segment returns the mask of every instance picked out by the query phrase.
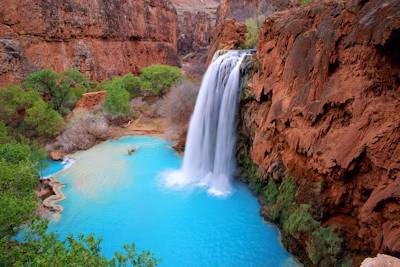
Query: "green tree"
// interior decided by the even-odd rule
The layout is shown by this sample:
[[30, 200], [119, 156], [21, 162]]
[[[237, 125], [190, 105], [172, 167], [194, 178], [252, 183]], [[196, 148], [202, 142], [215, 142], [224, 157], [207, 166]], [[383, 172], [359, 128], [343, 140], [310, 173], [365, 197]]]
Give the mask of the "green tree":
[[63, 114], [68, 114], [83, 93], [87, 91], [85, 86], [86, 78], [78, 71], [74, 69], [66, 70], [59, 74], [56, 73], [49, 69], [45, 69], [29, 74], [23, 82], [25, 88], [35, 91], [54, 109]]
[[40, 96], [36, 93], [30, 90], [26, 91], [20, 87], [16, 85], [11, 85], [0, 89], [0, 120], [4, 122], [8, 126], [13, 129], [19, 128], [21, 125], [21, 123], [24, 119], [26, 109], [32, 106], [35, 101], [40, 99]]
[[141, 74], [140, 78], [142, 83], [142, 87], [149, 93], [157, 95], [161, 94], [164, 90], [169, 88], [180, 80], [183, 77], [179, 68], [166, 65], [152, 65], [141, 70]]
[[0, 144], [0, 232], [0, 237], [8, 236], [14, 234], [15, 234], [15, 229], [21, 224], [33, 218], [37, 203], [34, 191], [35, 186], [37, 185], [38, 177], [32, 157], [30, 146], [17, 143]]
[[52, 137], [59, 133], [64, 126], [64, 122], [62, 117], [58, 113], [48, 106], [45, 102], [41, 100], [37, 100], [32, 107], [26, 110], [26, 115], [24, 121], [29, 128], [34, 129], [35, 133], [36, 133], [37, 137]]
[[110, 83], [105, 85], [105, 89], [107, 93], [104, 105], [104, 110], [114, 118], [122, 118], [128, 116], [130, 113], [129, 97], [129, 93], [123, 88], [121, 84], [117, 82], [118, 83]]
[[130, 97], [133, 98], [140, 96], [142, 93], [142, 89], [147, 86], [143, 84], [140, 78], [140, 77], [135, 76], [131, 73], [129, 73], [125, 75], [125, 76], [113, 78], [112, 83], [117, 83], [130, 94]]

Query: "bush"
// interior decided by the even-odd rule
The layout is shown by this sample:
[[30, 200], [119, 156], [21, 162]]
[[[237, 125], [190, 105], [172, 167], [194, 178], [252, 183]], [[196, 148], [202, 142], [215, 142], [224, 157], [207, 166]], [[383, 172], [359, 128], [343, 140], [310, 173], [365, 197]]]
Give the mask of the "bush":
[[166, 65], [152, 65], [141, 70], [141, 77], [140, 77], [142, 84], [142, 88], [149, 93], [154, 95], [158, 95], [162, 94], [164, 90], [169, 88], [180, 80], [182, 76], [181, 72], [179, 68]]
[[11, 236], [15, 234], [16, 227], [34, 217], [34, 211], [37, 205], [34, 189], [38, 181], [38, 175], [35, 168], [35, 164], [29, 146], [16, 143], [0, 144], [0, 232], [0, 238], [7, 236]]
[[186, 80], [173, 87], [162, 100], [160, 104], [159, 115], [167, 119], [170, 125], [173, 125], [177, 127], [180, 127], [188, 123], [189, 121], [195, 105], [199, 89], [199, 84]]
[[24, 119], [26, 109], [32, 106], [34, 102], [40, 99], [40, 96], [36, 93], [32, 91], [25, 91], [20, 87], [16, 85], [11, 85], [0, 89], [0, 120], [12, 128], [16, 128], [20, 127], [22, 122]]
[[97, 140], [101, 140], [105, 138], [107, 134], [109, 127], [108, 123], [106, 119], [103, 114], [99, 113], [93, 113], [83, 111], [85, 112], [74, 113], [73, 117], [71, 118], [65, 131], [61, 135], [57, 137], [56, 146], [64, 151], [69, 153], [74, 151], [79, 150], [87, 149], [91, 147], [95, 144]]
[[60, 114], [55, 111], [51, 108], [43, 101], [40, 99], [35, 102], [32, 107], [26, 110], [25, 122], [28, 127], [34, 129], [36, 137], [53, 137], [61, 131], [64, 126], [64, 121]]
[[121, 83], [116, 82], [110, 83], [105, 85], [105, 89], [107, 93], [105, 99], [104, 108], [107, 113], [110, 114], [113, 119], [126, 117], [130, 114], [130, 110], [129, 99], [130, 101], [129, 93], [122, 87]]
[[144, 86], [140, 78], [130, 73], [129, 73], [124, 76], [120, 77], [114, 77], [112, 81], [113, 84], [116, 84], [127, 91], [130, 95], [131, 98], [135, 98], [141, 96], [142, 94], [142, 89]]
[[0, 144], [3, 144], [8, 143], [13, 141], [13, 138], [9, 135], [9, 131], [7, 127], [4, 123], [0, 121]]
[[153, 267], [157, 265], [159, 260], [154, 257], [150, 252], [146, 251], [138, 253], [134, 244], [128, 245], [124, 245], [125, 253], [116, 252], [110, 260], [101, 254], [100, 249], [101, 240], [96, 239], [92, 234], [86, 236], [80, 235], [76, 238], [70, 235], [64, 241], [60, 241], [55, 233], [50, 234], [46, 233], [47, 223], [43, 222], [39, 222], [31, 225], [26, 234], [26, 241], [24, 244], [14, 243], [4, 239], [0, 239], [0, 266], [97, 266], [101, 267], [114, 266]]
[[245, 23], [247, 28], [247, 31], [245, 35], [245, 42], [242, 48], [249, 49], [256, 48], [258, 42], [261, 25], [265, 18], [264, 16], [258, 16], [260, 17], [247, 19]]
[[87, 91], [85, 86], [86, 78], [78, 71], [73, 69], [65, 71], [59, 74], [56, 73], [48, 69], [46, 69], [29, 74], [24, 81], [23, 84], [25, 88], [30, 89], [36, 92], [54, 109], [63, 114], [69, 113], [79, 99], [81, 95]]
[[313, 263], [317, 265], [320, 264], [323, 266], [335, 266], [337, 259], [338, 254], [341, 252], [342, 239], [339, 236], [335, 234], [333, 229], [328, 227], [320, 227], [319, 229], [313, 232], [311, 240], [307, 244], [306, 250], [309, 257]]
[[319, 223], [315, 220], [314, 219], [308, 211], [308, 210], [311, 206], [304, 204], [299, 206], [290, 213], [288, 217], [283, 223], [283, 228], [284, 232], [289, 233], [287, 234], [293, 235], [300, 232], [304, 232], [309, 233], [317, 227], [319, 226]]
[[9, 86], [0, 90], [0, 119], [4, 124], [10, 128], [11, 132], [14, 136], [21, 135], [30, 138], [34, 137], [41, 138], [51, 137], [60, 131], [63, 126], [63, 120], [61, 116], [44, 102], [37, 93], [31, 90], [26, 91], [19, 87], [20, 86]]

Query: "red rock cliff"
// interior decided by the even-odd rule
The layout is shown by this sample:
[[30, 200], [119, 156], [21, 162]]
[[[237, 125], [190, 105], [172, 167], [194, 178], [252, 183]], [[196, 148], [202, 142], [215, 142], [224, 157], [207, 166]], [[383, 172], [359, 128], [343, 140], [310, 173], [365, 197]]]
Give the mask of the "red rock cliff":
[[[312, 203], [314, 210], [313, 216], [327, 226], [332, 224], [345, 233], [345, 249], [354, 255], [373, 255], [377, 252], [400, 256], [400, 0], [372, 0], [368, 1], [340, 1], [324, 2], [273, 14], [264, 22], [257, 54], [259, 69], [253, 78], [251, 88], [255, 98], [244, 101], [241, 111], [244, 131], [248, 134], [252, 160], [267, 173], [283, 163], [286, 173], [293, 176], [298, 187], [297, 200], [301, 203]], [[306, 238], [298, 241], [305, 247]]]
[[154, 63], [179, 64], [177, 54], [177, 36], [178, 30], [176, 10], [168, 0], [115, 0], [107, 1], [57, 0], [53, 1], [43, 0], [1, 0], [0, 5], [0, 83], [19, 81], [27, 73], [36, 69], [48, 67], [58, 71], [68, 68], [74, 67], [96, 79], [108, 78], [113, 75], [120, 75]]
[[268, 16], [277, 11], [286, 9], [294, 5], [299, 1], [295, 0], [221, 0], [220, 3], [218, 15], [218, 19], [221, 23], [225, 19], [230, 18], [234, 19], [238, 21], [244, 21], [248, 18], [257, 16], [262, 15]]

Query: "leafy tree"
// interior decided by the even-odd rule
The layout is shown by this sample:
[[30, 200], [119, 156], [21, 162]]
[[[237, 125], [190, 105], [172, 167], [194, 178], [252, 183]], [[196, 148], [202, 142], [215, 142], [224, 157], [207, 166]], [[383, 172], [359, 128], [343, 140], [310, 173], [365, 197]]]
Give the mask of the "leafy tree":
[[32, 157], [30, 146], [17, 143], [0, 144], [0, 231], [0, 237], [14, 234], [15, 228], [34, 217], [34, 213], [37, 203], [34, 191], [38, 177]]
[[26, 91], [20, 87], [16, 85], [11, 85], [0, 89], [0, 120], [2, 121], [11, 128], [18, 128], [24, 119], [26, 109], [32, 106], [35, 101], [40, 99], [40, 96], [36, 93], [30, 90]]
[[105, 111], [109, 114], [114, 118], [120, 118], [128, 116], [130, 114], [129, 97], [129, 93], [123, 88], [121, 84], [117, 82], [118, 83], [110, 83], [105, 86], [106, 92], [107, 92], [105, 101], [104, 106]]
[[139, 97], [142, 93], [142, 89], [146, 87], [146, 85], [142, 83], [140, 77], [135, 76], [131, 73], [129, 73], [125, 75], [125, 76], [113, 78], [112, 84], [113, 83], [119, 83], [119, 85], [129, 93], [131, 98]]
[[47, 223], [42, 221], [38, 221], [31, 225], [27, 230], [25, 236], [25, 243], [13, 243], [4, 238], [0, 240], [0, 266], [7, 266], [13, 265], [18, 266], [106, 266], [126, 266], [128, 265], [138, 267], [153, 267], [158, 264], [158, 260], [151, 253], [146, 251], [138, 253], [134, 244], [124, 246], [125, 252], [123, 253], [118, 252], [109, 260], [101, 254], [100, 247], [101, 240], [96, 239], [92, 234], [86, 236], [80, 235], [76, 238], [71, 235], [61, 242], [54, 233], [46, 233]]
[[82, 93], [86, 92], [85, 84], [86, 78], [78, 71], [74, 69], [68, 70], [58, 74], [49, 69], [45, 69], [29, 74], [23, 82], [24, 87], [35, 91], [41, 95], [44, 100], [49, 103], [50, 106], [62, 114], [67, 114], [79, 99]]
[[44, 137], [51, 137], [58, 133], [64, 126], [64, 122], [62, 117], [55, 111], [48, 106], [45, 102], [41, 100], [37, 100], [31, 108], [27, 109], [25, 118], [24, 122], [25, 122], [27, 126], [35, 130], [36, 135], [39, 137], [43, 136]]
[[162, 93], [165, 89], [169, 88], [180, 80], [182, 76], [181, 72], [179, 68], [166, 65], [152, 65], [141, 70], [141, 74], [140, 78], [142, 83], [142, 88], [143, 88], [152, 94], [158, 95]]

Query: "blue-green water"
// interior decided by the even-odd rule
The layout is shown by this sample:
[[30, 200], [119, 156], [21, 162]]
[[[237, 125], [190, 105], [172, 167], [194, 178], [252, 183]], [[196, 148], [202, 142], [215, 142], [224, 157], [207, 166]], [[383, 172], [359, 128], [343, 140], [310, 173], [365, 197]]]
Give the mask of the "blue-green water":
[[[63, 189], [67, 198], [59, 204], [64, 205], [64, 211], [59, 221], [52, 221], [49, 227], [50, 231], [57, 231], [63, 239], [69, 233], [92, 233], [103, 238], [102, 249], [106, 256], [112, 256], [116, 250], [122, 250], [123, 244], [135, 242], [140, 250], [149, 250], [162, 260], [159, 266], [227, 266], [291, 266], [295, 264], [290, 254], [286, 252], [279, 242], [278, 232], [274, 226], [263, 221], [259, 214], [259, 204], [246, 187], [238, 183], [234, 184], [234, 192], [228, 197], [211, 197], [205, 190], [198, 188], [187, 191], [172, 190], [164, 187], [162, 173], [167, 170], [180, 168], [182, 159], [169, 147], [169, 143], [161, 139], [150, 137], [125, 137], [120, 139], [102, 143], [87, 151], [77, 153], [72, 156], [78, 161], [67, 170], [58, 175], [57, 179], [67, 185]], [[133, 147], [137, 148], [135, 153], [129, 157], [127, 150]]]
[[40, 174], [41, 177], [48, 177], [64, 169], [65, 166], [60, 162], [58, 161], [54, 161], [47, 159], [48, 160], [43, 160], [42, 165], [45, 166], [41, 171]]

